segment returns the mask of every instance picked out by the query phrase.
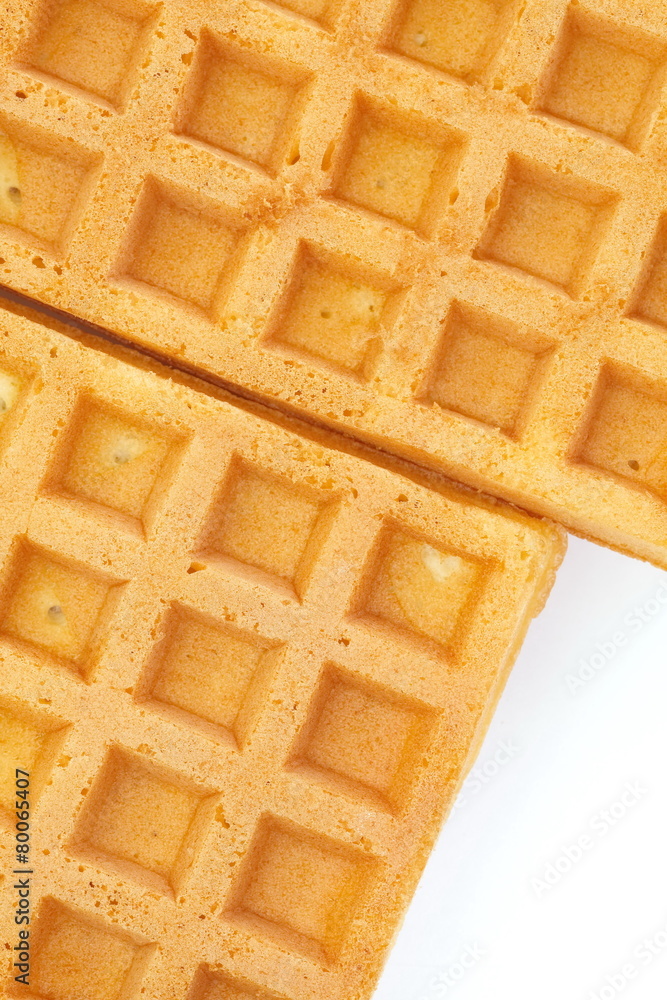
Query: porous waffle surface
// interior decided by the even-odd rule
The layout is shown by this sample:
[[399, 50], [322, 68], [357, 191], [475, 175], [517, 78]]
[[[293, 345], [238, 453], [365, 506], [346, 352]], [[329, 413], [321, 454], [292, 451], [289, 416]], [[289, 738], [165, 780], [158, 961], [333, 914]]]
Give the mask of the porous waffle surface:
[[0, 123], [3, 175], [0, 278], [8, 285], [188, 365], [564, 523], [574, 530], [667, 567], [667, 201], [666, 6], [641, 0], [375, 0], [228, 0], [223, 5], [181, 0], [8, 0], [3, 9]]
[[565, 546], [563, 532], [551, 524], [435, 480], [416, 479], [299, 433], [296, 428], [115, 358], [14, 315], [0, 315], [1, 427], [0, 728], [4, 887], [2, 941], [15, 944], [12, 820], [14, 766], [31, 771], [33, 903], [31, 987], [11, 985], [11, 956], [2, 964], [6, 995], [48, 1000], [353, 1000], [368, 997], [446, 811], [478, 746], [530, 618], [540, 609]]

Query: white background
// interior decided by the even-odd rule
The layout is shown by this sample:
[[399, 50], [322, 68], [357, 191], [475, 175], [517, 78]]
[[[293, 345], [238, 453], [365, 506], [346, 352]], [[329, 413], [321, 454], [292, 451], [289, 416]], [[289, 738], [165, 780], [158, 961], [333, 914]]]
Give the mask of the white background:
[[[665, 1000], [667, 990], [667, 572], [571, 537], [568, 552], [545, 610], [532, 624], [478, 759], [430, 859], [375, 996], [375, 1000], [614, 1000]], [[577, 685], [577, 674], [593, 677]]]

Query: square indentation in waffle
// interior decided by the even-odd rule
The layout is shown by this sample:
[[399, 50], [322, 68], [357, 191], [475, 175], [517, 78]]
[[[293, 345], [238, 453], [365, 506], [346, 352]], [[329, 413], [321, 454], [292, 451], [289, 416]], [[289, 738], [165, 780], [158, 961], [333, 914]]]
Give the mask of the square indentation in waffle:
[[652, 247], [647, 255], [647, 260], [630, 305], [629, 314], [635, 318], [667, 328], [667, 215], [662, 215]]
[[225, 914], [227, 918], [246, 925], [252, 931], [272, 938], [288, 948], [297, 950], [319, 962], [330, 963], [338, 958], [357, 907], [361, 904], [367, 882], [377, 865], [374, 859], [353, 848], [272, 816], [265, 816], [260, 821]]
[[153, 651], [136, 696], [171, 717], [197, 727], [210, 736], [227, 738], [237, 747], [242, 747], [246, 733], [265, 690], [276, 656], [275, 646], [181, 607], [175, 607], [169, 613], [165, 626], [165, 637]]
[[14, 374], [8, 371], [0, 370], [0, 429], [8, 418], [17, 401], [21, 385], [20, 379]]
[[329, 516], [335, 506], [335, 501], [304, 484], [295, 484], [237, 458], [232, 461], [222, 492], [215, 505], [200, 544], [201, 557], [204, 561], [209, 555], [226, 557], [247, 568], [258, 570], [269, 580], [285, 585], [300, 598], [306, 588], [311, 568], [329, 524]]
[[297, 253], [289, 286], [276, 312], [264, 342], [268, 346], [279, 346], [284, 350], [313, 359], [320, 364], [361, 380], [369, 379], [375, 361], [381, 350], [383, 334], [393, 324], [399, 304], [400, 290], [382, 276], [364, 271], [354, 264], [323, 249], [303, 243]]
[[11, 430], [15, 423], [16, 417], [19, 411], [19, 403], [29, 377], [24, 371], [20, 372], [4, 367], [4, 362], [0, 370], [0, 445], [11, 438]]
[[517, 8], [516, 0], [450, 0], [446, 4], [440, 0], [399, 0], [388, 40], [389, 47], [402, 54], [470, 82], [480, 78], [502, 44], [511, 24]]
[[[30, 245], [56, 256], [63, 255], [83, 209], [99, 157], [74, 143], [17, 121], [2, 118], [0, 122], [0, 222], [16, 228], [26, 239]], [[32, 262], [39, 267], [45, 266], [38, 257]]]
[[302, 89], [306, 81], [305, 74], [268, 58], [251, 54], [226, 44], [206, 29], [201, 35], [176, 121], [176, 131], [252, 162], [275, 174], [285, 159], [297, 154], [291, 152], [292, 136], [301, 104]]
[[429, 708], [346, 672], [330, 664], [325, 669], [310, 707], [307, 720], [295, 746], [290, 763], [291, 768], [326, 784], [334, 790], [354, 796], [393, 812], [399, 810], [405, 803], [411, 787], [421, 768], [420, 761], [427, 748], [433, 713]]
[[15, 986], [10, 995], [26, 997], [30, 1000], [71, 1000], [74, 996], [89, 1000], [121, 1000], [132, 995], [138, 987], [146, 964], [150, 956], [151, 947], [134, 936], [105, 925], [95, 917], [90, 917], [65, 905], [49, 896], [41, 901], [31, 943], [34, 947], [31, 961], [30, 986], [26, 993], [25, 987]]
[[153, 178], [148, 178], [141, 193], [116, 272], [118, 276], [136, 280], [198, 308], [215, 318], [222, 290], [223, 279], [238, 242], [238, 229], [228, 215], [215, 206]]
[[16, 767], [30, 773], [30, 802], [33, 807], [61, 749], [68, 727], [64, 722], [34, 711], [31, 706], [3, 700], [0, 704], [0, 819], [16, 823], [16, 816], [10, 806], [14, 801], [16, 786]]
[[447, 132], [434, 124], [360, 98], [356, 103], [346, 138], [336, 165], [332, 188], [333, 194], [356, 205], [373, 211], [429, 235], [448, 200], [462, 153], [464, 139], [459, 133]]
[[148, 760], [116, 747], [110, 750], [86, 800], [69, 848], [76, 856], [111, 869], [125, 877], [139, 882], [148, 889], [172, 896], [184, 877], [192, 861], [213, 801], [209, 793], [173, 773], [157, 767]]
[[21, 61], [29, 67], [75, 87], [118, 108], [122, 107], [129, 96], [137, 74], [138, 65], [148, 41], [156, 7], [136, 0], [46, 0], [38, 14], [33, 32], [24, 51], [20, 55]]
[[604, 471], [610, 472], [645, 487], [663, 498], [667, 498], [667, 384], [658, 384], [634, 372], [608, 364], [602, 369], [592, 401], [581, 444], [576, 450], [574, 458]]
[[584, 126], [636, 149], [646, 135], [658, 103], [664, 75], [667, 44], [635, 30], [629, 30], [573, 6], [568, 11], [552, 63], [547, 72], [537, 103], [540, 108], [573, 124]]
[[456, 412], [502, 431], [513, 438], [519, 435], [544, 369], [551, 346], [545, 339], [511, 323], [457, 301], [451, 308], [431, 372], [421, 397], [422, 401]]
[[362, 585], [352, 608], [352, 613], [378, 626], [388, 626], [414, 640], [435, 644], [434, 653], [453, 652], [482, 588], [488, 568], [479, 559], [441, 548], [394, 523], [386, 523], [380, 534], [365, 571]]
[[45, 490], [83, 500], [117, 512], [134, 521], [142, 521], [154, 506], [168, 473], [170, 451], [174, 443], [164, 434], [93, 398], [83, 398], [79, 403], [61, 444], [53, 467], [45, 483]]
[[281, 7], [290, 12], [301, 15], [319, 23], [323, 26], [328, 28], [332, 26], [340, 4], [340, 0], [274, 0], [277, 6]]
[[[475, 254], [479, 258], [511, 266], [559, 287], [572, 296], [577, 296], [585, 286], [588, 276], [608, 227], [618, 196], [614, 192], [580, 179], [555, 173], [543, 165], [515, 156], [510, 156], [499, 204], [491, 218]], [[486, 207], [493, 208], [494, 196], [489, 196]]]
[[274, 994], [259, 989], [254, 985], [233, 980], [224, 974], [213, 971], [206, 966], [202, 966], [197, 971], [190, 990], [187, 995], [187, 1000], [282, 1000]]
[[111, 615], [119, 585], [87, 567], [68, 561], [22, 541], [15, 550], [0, 606], [0, 636], [26, 645], [38, 653], [45, 653], [85, 679], [89, 678], [96, 658], [99, 636], [105, 621]]

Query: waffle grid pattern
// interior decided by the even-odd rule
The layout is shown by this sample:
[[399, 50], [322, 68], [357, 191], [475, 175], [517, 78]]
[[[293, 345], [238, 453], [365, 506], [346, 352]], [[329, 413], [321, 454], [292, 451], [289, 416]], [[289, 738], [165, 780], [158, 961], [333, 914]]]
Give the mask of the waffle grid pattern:
[[4, 40], [5, 84], [0, 97], [0, 127], [18, 156], [22, 204], [4, 208], [2, 281], [19, 290], [187, 364], [565, 523], [572, 529], [666, 566], [667, 353], [664, 236], [665, 190], [667, 21], [660, 6], [614, 0], [568, 5], [562, 0], [454, 0], [445, 27], [437, 0], [362, 5], [352, 0], [296, 0], [292, 3], [230, 2], [215, 11], [205, 3], [67, 0], [45, 4], [13, 1]]
[[[0, 581], [0, 734], [8, 761], [18, 757], [33, 776], [33, 885], [39, 896], [29, 997], [175, 1000], [316, 1000], [367, 997], [447, 808], [474, 754], [528, 622], [540, 608], [562, 553], [563, 535], [553, 526], [449, 488], [431, 488], [231, 405], [8, 314], [3, 319], [0, 368], [5, 381], [0, 460], [3, 467], [2, 577]], [[2, 771], [3, 800], [10, 801], [12, 773]], [[9, 836], [2, 841], [3, 867], [12, 868]]]

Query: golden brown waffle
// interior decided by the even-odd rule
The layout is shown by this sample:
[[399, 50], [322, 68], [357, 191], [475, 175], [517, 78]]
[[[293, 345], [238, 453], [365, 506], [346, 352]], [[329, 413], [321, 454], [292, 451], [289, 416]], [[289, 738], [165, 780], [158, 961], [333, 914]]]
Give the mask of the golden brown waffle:
[[446, 810], [476, 752], [526, 627], [545, 599], [565, 544], [559, 528], [450, 486], [409, 477], [250, 411], [100, 352], [15, 315], [0, 318], [1, 437], [0, 718], [3, 883], [1, 941], [16, 944], [12, 802], [15, 766], [32, 772], [32, 984], [15, 995], [43, 1000], [177, 1000], [351, 1000], [368, 997]]
[[3, 179], [0, 279], [8, 285], [197, 369], [564, 523], [574, 530], [667, 567], [667, 215], [667, 106], [663, 94], [667, 49], [667, 9], [641, 0], [377, 0], [306, 0], [155, 3], [133, 0], [9, 0], [0, 37], [5, 73], [0, 97]]

